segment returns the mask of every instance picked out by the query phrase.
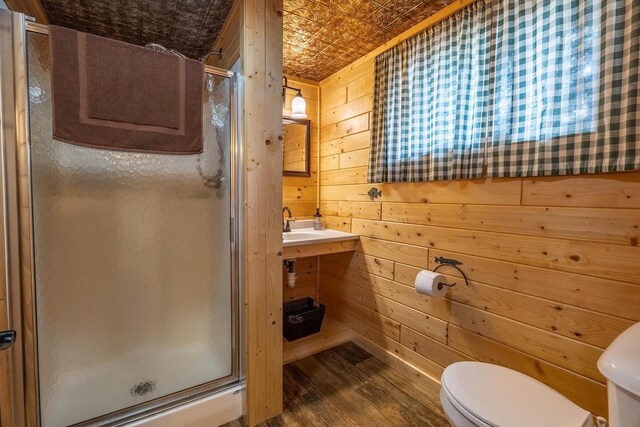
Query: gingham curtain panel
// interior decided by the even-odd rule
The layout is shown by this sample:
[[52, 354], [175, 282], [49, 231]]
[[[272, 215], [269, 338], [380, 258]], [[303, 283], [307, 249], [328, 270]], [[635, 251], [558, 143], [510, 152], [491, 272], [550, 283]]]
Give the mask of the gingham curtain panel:
[[640, 4], [633, 0], [598, 1], [594, 0], [568, 1], [481, 0], [436, 26], [380, 55], [376, 60], [371, 156], [369, 174], [370, 181], [419, 181], [480, 177], [486, 153], [487, 176], [502, 177], [582, 174], [640, 169], [640, 145], [636, 136], [639, 120], [638, 98], [640, 62]]
[[378, 56], [375, 62], [375, 78], [369, 171], [369, 182], [428, 181], [478, 177], [482, 174], [487, 113], [489, 81], [486, 64], [488, 52], [485, 3], [481, 0], [452, 17], [403, 42]]

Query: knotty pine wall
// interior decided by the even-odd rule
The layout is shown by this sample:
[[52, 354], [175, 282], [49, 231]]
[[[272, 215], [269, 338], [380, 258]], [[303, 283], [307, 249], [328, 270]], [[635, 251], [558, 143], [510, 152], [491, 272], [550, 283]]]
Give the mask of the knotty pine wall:
[[295, 271], [297, 276], [296, 285], [293, 289], [287, 286], [287, 274], [283, 269], [283, 300], [286, 301], [306, 297], [317, 298], [317, 291], [316, 287], [317, 281], [317, 257], [308, 257], [304, 258], [299, 258], [296, 260]]
[[[311, 218], [315, 212], [318, 201], [318, 184], [317, 180], [318, 158], [318, 134], [319, 112], [319, 88], [317, 83], [305, 80], [299, 80], [291, 76], [288, 81], [288, 85], [301, 89], [306, 102], [306, 110], [308, 117], [311, 121], [311, 177], [283, 177], [283, 206], [287, 206], [291, 209], [292, 213], [295, 218]], [[291, 101], [296, 93], [292, 90], [288, 90], [285, 101], [284, 111], [284, 115], [290, 115], [291, 111]]]
[[[330, 315], [350, 325], [354, 331], [437, 379], [447, 365], [457, 361], [474, 359], [499, 364], [522, 372], [544, 382], [594, 414], [607, 415], [605, 380], [595, 365], [604, 348], [623, 330], [640, 319], [640, 172], [568, 177], [466, 180], [426, 183], [367, 184], [373, 76], [373, 55], [367, 56], [321, 82], [320, 191], [321, 209], [329, 227], [362, 235], [356, 253], [322, 256], [320, 263], [320, 295]], [[412, 285], [419, 269], [434, 269], [436, 256], [459, 259], [472, 284], [468, 288], [457, 276], [449, 279], [459, 284], [442, 300], [417, 295]], [[371, 202], [365, 193], [374, 185], [382, 190], [382, 197]]]
[[[293, 77], [288, 77], [288, 85], [301, 89], [306, 102], [306, 110], [308, 118], [311, 122], [311, 177], [283, 177], [283, 206], [288, 206], [296, 219], [311, 219], [318, 205], [318, 183], [317, 178], [318, 172], [319, 108], [319, 88], [318, 83]], [[283, 300], [286, 301], [309, 296], [316, 299], [317, 265], [316, 257], [297, 259], [295, 268], [297, 276], [296, 286], [288, 289], [286, 273], [283, 269]], [[288, 89], [285, 101], [284, 115], [291, 115], [291, 102], [296, 93]]]

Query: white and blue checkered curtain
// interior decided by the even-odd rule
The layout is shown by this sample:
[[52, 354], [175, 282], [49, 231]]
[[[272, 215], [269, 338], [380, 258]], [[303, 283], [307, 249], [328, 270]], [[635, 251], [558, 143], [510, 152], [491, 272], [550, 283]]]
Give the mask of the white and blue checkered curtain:
[[[419, 181], [441, 179], [470, 178], [481, 176], [486, 153], [487, 176], [505, 177], [583, 174], [640, 169], [640, 110], [639, 106], [640, 38], [640, 2], [633, 0], [481, 0], [433, 28], [377, 57], [369, 181]], [[455, 79], [473, 80], [463, 83]]]
[[489, 80], [486, 63], [488, 50], [485, 27], [486, 14], [484, 1], [480, 1], [441, 23], [383, 53], [376, 58], [369, 175], [369, 182], [429, 181], [479, 177], [482, 173], [485, 147]]
[[490, 144], [487, 155], [489, 176], [504, 177], [581, 174], [640, 169], [640, 144], [636, 138], [638, 122], [638, 49], [640, 41], [640, 3], [632, 0], [601, 1], [596, 0], [546, 1], [500, 0], [492, 5], [490, 15], [492, 34], [492, 77], [494, 81], [490, 117]]

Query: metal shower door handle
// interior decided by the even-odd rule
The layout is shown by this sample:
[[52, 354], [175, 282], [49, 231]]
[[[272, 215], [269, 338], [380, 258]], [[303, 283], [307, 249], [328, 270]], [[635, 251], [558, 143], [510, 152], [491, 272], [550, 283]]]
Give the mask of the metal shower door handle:
[[8, 349], [12, 346], [16, 339], [16, 332], [13, 330], [8, 330], [0, 332], [0, 351], [3, 351]]

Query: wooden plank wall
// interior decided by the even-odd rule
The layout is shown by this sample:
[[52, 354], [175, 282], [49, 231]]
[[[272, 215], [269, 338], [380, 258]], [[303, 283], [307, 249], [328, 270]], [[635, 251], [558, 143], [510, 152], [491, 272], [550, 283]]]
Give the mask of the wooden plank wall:
[[[301, 89], [306, 102], [306, 111], [311, 124], [311, 177], [297, 177], [283, 176], [283, 206], [289, 206], [295, 219], [308, 219], [312, 217], [318, 204], [318, 183], [317, 179], [319, 144], [319, 84], [315, 82], [288, 76], [288, 85]], [[297, 258], [295, 267], [298, 278], [294, 288], [288, 288], [286, 273], [283, 269], [283, 301], [306, 297], [316, 298], [317, 268], [317, 261], [315, 256], [311, 257]], [[291, 115], [291, 102], [296, 93], [289, 89], [286, 94], [283, 115]]]
[[283, 270], [283, 301], [289, 301], [294, 299], [306, 297], [317, 298], [316, 294], [317, 292], [317, 256], [301, 258], [296, 259], [295, 271], [297, 276], [296, 285], [294, 288], [289, 288], [287, 284], [287, 273]]
[[244, 312], [246, 328], [246, 352], [247, 404], [245, 416], [248, 425], [252, 426], [281, 413], [283, 404], [282, 343], [282, 230], [281, 215], [282, 187], [280, 181], [282, 174], [282, 111], [280, 107], [282, 100], [282, 0], [242, 0], [241, 15], [240, 51], [241, 73], [243, 80], [242, 102], [244, 114], [241, 121], [244, 164], [244, 249], [243, 254], [244, 290]]
[[29, 16], [34, 17], [37, 23], [45, 24], [49, 24], [49, 20], [41, 4], [40, 0], [5, 0], [4, 2], [10, 10], [17, 12], [24, 13]]
[[[503, 365], [537, 378], [595, 414], [606, 415], [605, 379], [595, 367], [598, 357], [615, 336], [640, 319], [640, 172], [568, 177], [466, 180], [426, 183], [376, 184], [383, 196], [372, 202], [365, 193], [374, 185], [366, 183], [369, 148], [373, 77], [373, 56], [358, 61], [321, 82], [320, 195], [321, 207], [330, 228], [354, 232], [362, 236], [356, 253], [322, 256], [320, 264], [320, 293], [330, 315], [350, 325], [359, 334], [438, 380], [445, 366], [456, 361], [474, 359]], [[457, 276], [449, 279], [458, 283], [443, 300], [418, 296], [412, 285], [419, 269], [434, 269], [437, 255], [458, 259], [472, 282], [468, 288]], [[455, 276], [455, 270], [443, 270]]]
[[233, 5], [218, 36], [211, 47], [211, 51], [217, 51], [222, 48], [222, 58], [216, 55], [212, 55], [207, 59], [206, 64], [225, 69], [231, 69], [240, 56], [240, 44], [241, 12], [242, 0], [236, 0]]
[[[306, 102], [306, 111], [312, 127], [311, 134], [311, 177], [297, 177], [283, 176], [283, 206], [288, 206], [291, 210], [294, 217], [300, 219], [311, 218], [315, 212], [315, 210], [318, 205], [318, 189], [317, 172], [318, 168], [319, 110], [319, 88], [318, 83], [293, 77], [288, 77], [288, 85], [301, 89]], [[284, 115], [290, 115], [291, 111], [291, 101], [296, 94], [293, 90], [288, 90], [285, 98]]]

